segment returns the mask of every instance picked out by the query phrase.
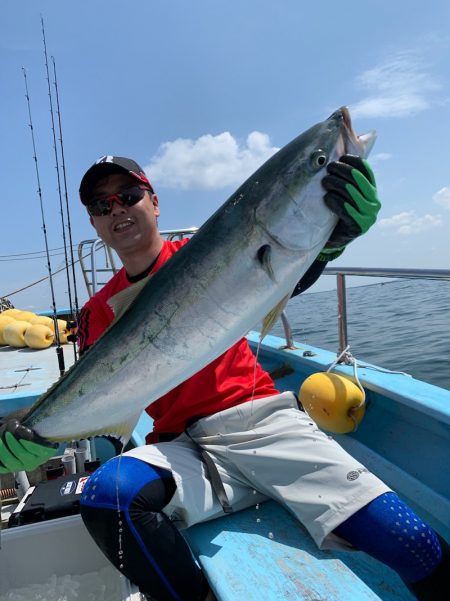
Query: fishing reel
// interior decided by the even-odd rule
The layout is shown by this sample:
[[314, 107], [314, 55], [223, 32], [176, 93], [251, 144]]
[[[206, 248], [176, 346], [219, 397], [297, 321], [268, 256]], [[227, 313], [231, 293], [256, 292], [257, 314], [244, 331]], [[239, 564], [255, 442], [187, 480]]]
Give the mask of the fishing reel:
[[76, 343], [77, 339], [77, 322], [75, 321], [68, 321], [67, 324], [67, 329], [69, 333], [67, 336], [67, 341]]

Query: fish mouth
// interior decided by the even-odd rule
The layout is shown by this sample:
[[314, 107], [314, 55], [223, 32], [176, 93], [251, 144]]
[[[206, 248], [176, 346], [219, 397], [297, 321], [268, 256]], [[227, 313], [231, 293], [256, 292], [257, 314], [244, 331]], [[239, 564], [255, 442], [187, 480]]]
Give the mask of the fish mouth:
[[344, 123], [344, 124], [349, 131], [353, 131], [351, 118], [350, 115], [349, 109], [345, 106], [344, 106], [340, 108], [340, 109]]
[[343, 125], [343, 138], [345, 153], [348, 154], [354, 154], [363, 158], [366, 158], [369, 154], [376, 140], [376, 132], [374, 131], [359, 135], [355, 133], [352, 122], [349, 109], [344, 106], [338, 110], [341, 114]]

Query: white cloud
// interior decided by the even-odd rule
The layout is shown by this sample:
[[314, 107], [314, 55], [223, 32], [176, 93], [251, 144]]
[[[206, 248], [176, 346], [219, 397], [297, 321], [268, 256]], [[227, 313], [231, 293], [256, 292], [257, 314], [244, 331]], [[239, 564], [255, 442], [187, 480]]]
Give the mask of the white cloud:
[[443, 187], [437, 192], [433, 195], [433, 201], [447, 209], [450, 209], [450, 187]]
[[367, 91], [367, 97], [350, 107], [353, 117], [403, 117], [413, 115], [430, 107], [429, 93], [439, 87], [427, 70], [421, 59], [415, 53], [406, 51], [396, 54], [380, 65], [366, 71], [359, 76], [357, 84]]
[[173, 141], [163, 143], [145, 168], [152, 182], [162, 186], [181, 189], [217, 189], [239, 185], [279, 149], [271, 145], [269, 135], [254, 130], [248, 136], [244, 144], [240, 146], [237, 140], [228, 132], [224, 132], [215, 136], [208, 134], [202, 136], [195, 140], [191, 139], [179, 138]]
[[384, 161], [390, 160], [392, 158], [392, 154], [388, 153], [376, 153], [378, 154], [370, 155], [370, 156], [369, 160], [371, 165]]
[[419, 216], [413, 211], [403, 212], [388, 218], [380, 219], [377, 223], [378, 226], [388, 231], [403, 235], [407, 235], [416, 234], [440, 226], [442, 223], [442, 219], [440, 215], [435, 215], [427, 214]]

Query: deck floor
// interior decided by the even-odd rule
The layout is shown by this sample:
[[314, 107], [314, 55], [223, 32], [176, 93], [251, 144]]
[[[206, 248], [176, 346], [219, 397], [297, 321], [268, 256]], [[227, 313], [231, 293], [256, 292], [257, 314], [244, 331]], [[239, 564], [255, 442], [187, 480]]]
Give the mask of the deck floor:
[[[0, 349], [0, 416], [5, 415], [12, 410], [26, 406], [50, 387], [58, 379], [60, 374], [55, 346], [40, 350], [25, 348], [18, 349], [3, 345]], [[74, 362], [74, 353], [72, 345], [62, 345], [66, 371]]]

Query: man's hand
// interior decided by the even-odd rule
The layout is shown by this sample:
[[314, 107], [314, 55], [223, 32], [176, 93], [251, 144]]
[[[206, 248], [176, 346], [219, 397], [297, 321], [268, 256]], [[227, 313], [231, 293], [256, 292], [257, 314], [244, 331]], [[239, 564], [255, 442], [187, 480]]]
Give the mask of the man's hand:
[[22, 426], [17, 419], [10, 419], [0, 423], [0, 474], [21, 471], [31, 471], [39, 466], [55, 455], [58, 445], [50, 442], [42, 438], [30, 429]]
[[331, 260], [338, 257], [352, 240], [365, 233], [375, 222], [381, 206], [377, 193], [374, 175], [370, 166], [365, 159], [351, 155], [345, 155], [338, 161], [329, 163], [327, 167], [328, 174], [322, 180], [322, 184], [327, 192], [324, 196], [324, 200], [330, 210], [338, 216], [339, 220], [326, 245], [319, 255], [318, 259], [324, 261]]

